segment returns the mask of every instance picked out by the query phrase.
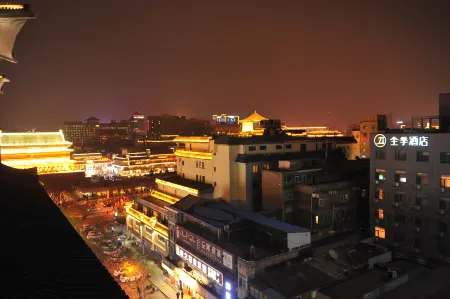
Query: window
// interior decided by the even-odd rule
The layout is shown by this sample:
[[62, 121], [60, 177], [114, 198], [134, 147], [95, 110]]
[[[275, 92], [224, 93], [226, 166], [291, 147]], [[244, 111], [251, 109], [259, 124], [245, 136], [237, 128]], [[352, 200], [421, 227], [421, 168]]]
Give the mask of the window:
[[254, 174], [259, 172], [259, 165], [253, 165], [252, 168], [252, 170]]
[[327, 146], [327, 143], [322, 143], [322, 149], [326, 150]]
[[317, 165], [317, 161], [316, 160], [312, 160], [312, 165], [315, 166]]
[[267, 146], [260, 146], [259, 149], [262, 150], [266, 150], [267, 148]]
[[416, 153], [416, 162], [428, 162], [429, 160], [429, 152], [419, 151], [417, 152]]
[[450, 164], [450, 152], [441, 152], [440, 155], [440, 163]]
[[441, 233], [446, 233], [447, 231], [447, 222], [440, 221], [439, 224], [438, 231]]
[[398, 183], [406, 183], [407, 180], [406, 173], [405, 171], [396, 171], [395, 174], [394, 181]]
[[394, 196], [394, 201], [397, 203], [401, 203], [403, 200], [405, 194], [404, 193], [396, 192]]
[[300, 147], [300, 151], [302, 152], [306, 152], [306, 144], [301, 144]]
[[324, 199], [323, 198], [319, 198], [319, 206], [324, 206]]
[[447, 202], [450, 202], [450, 199], [446, 199], [442, 198], [439, 201], [439, 209], [444, 210], [448, 209], [447, 208]]
[[378, 209], [378, 219], [384, 219], [384, 210], [382, 209]]
[[205, 183], [205, 176], [202, 176], [202, 182]]
[[416, 173], [416, 184], [419, 185], [428, 185], [428, 174], [426, 173]]
[[417, 194], [415, 200], [416, 201], [415, 205], [418, 206], [423, 206], [427, 204], [428, 196], [426, 195]]
[[340, 195], [341, 199], [341, 202], [348, 201], [348, 194], [342, 194]]
[[285, 175], [284, 180], [285, 183], [288, 183], [292, 181], [292, 176], [290, 175]]
[[264, 170], [270, 170], [270, 164], [264, 164], [263, 167]]
[[386, 180], [385, 171], [384, 169], [376, 169], [375, 179], [378, 180], [382, 181]]
[[196, 168], [200, 167], [199, 166], [198, 164], [199, 164], [197, 160], [196, 163]]
[[366, 189], [362, 189], [361, 193], [361, 197], [363, 197], [363, 199], [366, 195]]
[[384, 199], [384, 190], [382, 189], [378, 189], [377, 191], [376, 189], [375, 196], [376, 198], [382, 200]]
[[276, 149], [278, 150], [282, 149], [282, 145], [276, 145]]
[[381, 239], [385, 239], [386, 237], [385, 233], [385, 229], [380, 227], [377, 227], [376, 225], [375, 230], [375, 236]]
[[376, 150], [376, 159], [383, 160], [387, 159], [386, 158], [386, 151], [384, 150]]
[[419, 249], [420, 249], [420, 238], [416, 236], [415, 238], [414, 236], [414, 248]]
[[406, 151], [402, 151], [396, 150], [395, 153], [395, 160], [400, 161], [406, 161]]
[[376, 125], [372, 125], [372, 130], [376, 130]]
[[450, 188], [450, 175], [441, 175], [441, 187], [443, 187]]
[[196, 181], [200, 180], [199, 179], [199, 176], [197, 174], [196, 176]]
[[285, 147], [287, 149], [292, 149], [292, 144], [286, 144]]
[[215, 188], [217, 184], [216, 183], [215, 181], [213, 185], [214, 185], [214, 186]]
[[213, 168], [214, 172], [216, 172], [216, 167]]
[[250, 151], [255, 151], [256, 150], [256, 146], [249, 146], [248, 149]]

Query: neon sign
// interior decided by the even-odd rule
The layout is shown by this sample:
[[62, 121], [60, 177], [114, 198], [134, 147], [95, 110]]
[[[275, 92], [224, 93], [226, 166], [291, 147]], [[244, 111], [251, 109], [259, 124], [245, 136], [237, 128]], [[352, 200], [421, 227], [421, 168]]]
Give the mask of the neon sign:
[[[393, 136], [389, 138], [389, 145], [392, 146], [398, 146], [402, 147], [409, 146], [426, 147], [429, 145], [427, 136], [403, 136], [399, 137]], [[386, 136], [382, 134], [377, 134], [374, 138], [374, 142], [375, 146], [380, 148], [384, 147], [387, 143], [387, 141], [388, 141]]]
[[223, 274], [219, 271], [209, 265], [202, 260], [190, 253], [185, 249], [180, 247], [181, 246], [176, 245], [176, 254], [191, 265], [193, 265], [196, 269], [204, 274], [208, 277], [215, 281], [221, 286], [223, 286]]

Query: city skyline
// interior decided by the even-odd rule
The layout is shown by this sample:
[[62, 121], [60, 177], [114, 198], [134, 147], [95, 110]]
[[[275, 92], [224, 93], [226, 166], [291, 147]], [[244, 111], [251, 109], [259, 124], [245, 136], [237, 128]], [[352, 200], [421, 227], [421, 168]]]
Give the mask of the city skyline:
[[[267, 2], [248, 2], [236, 4], [178, 3], [173, 4], [153, 2], [124, 5], [117, 1], [75, 2], [70, 5], [48, 1], [30, 1], [40, 20], [33, 26], [24, 26], [15, 48], [18, 66], [0, 62], [4, 72], [13, 83], [6, 86], [1, 105], [0, 127], [38, 126], [54, 128], [66, 120], [81, 120], [94, 115], [105, 121], [112, 119], [118, 120], [136, 110], [148, 116], [166, 113], [206, 119], [213, 113], [227, 113], [245, 116], [257, 109], [261, 114], [294, 125], [306, 124], [315, 125], [358, 122], [362, 116], [392, 112], [396, 119], [404, 119], [417, 114], [436, 114], [438, 94], [450, 91], [450, 42], [447, 37], [450, 31], [450, 20], [444, 16], [449, 4], [443, 1], [424, 4], [410, 3], [405, 8], [401, 3], [355, 4], [350, 1], [343, 4], [330, 3], [325, 7], [310, 3], [283, 2], [272, 5]], [[86, 16], [79, 22], [81, 13]]]

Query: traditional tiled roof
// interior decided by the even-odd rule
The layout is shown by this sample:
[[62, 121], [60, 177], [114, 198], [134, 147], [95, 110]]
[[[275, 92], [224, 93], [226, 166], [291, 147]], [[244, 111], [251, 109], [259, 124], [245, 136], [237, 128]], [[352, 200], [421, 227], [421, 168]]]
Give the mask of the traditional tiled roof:
[[246, 118], [242, 120], [239, 121], [242, 122], [259, 122], [263, 120], [267, 120], [268, 119], [264, 117], [257, 113], [256, 110], [255, 110], [253, 114], [252, 114]]
[[5, 133], [0, 131], [0, 144], [2, 147], [9, 146], [40, 146], [63, 145], [71, 146], [71, 142], [66, 141], [62, 132], [47, 132], [25, 133]]

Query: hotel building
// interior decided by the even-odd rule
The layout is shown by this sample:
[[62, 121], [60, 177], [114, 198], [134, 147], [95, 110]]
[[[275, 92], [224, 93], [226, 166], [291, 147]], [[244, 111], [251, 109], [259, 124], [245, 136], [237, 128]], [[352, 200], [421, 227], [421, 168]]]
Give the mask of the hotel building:
[[403, 131], [371, 135], [371, 149], [373, 156], [370, 162], [371, 166], [370, 196], [371, 224], [374, 236], [380, 243], [393, 248], [397, 256], [405, 256], [423, 262], [436, 262], [449, 261], [450, 255], [450, 136], [448, 122], [450, 115], [449, 110], [450, 94], [440, 95], [440, 129]]
[[61, 131], [57, 132], [20, 133], [5, 133], [0, 130], [0, 139], [1, 161], [4, 164], [11, 167], [22, 169], [32, 168], [36, 167], [39, 174], [73, 172], [84, 172], [85, 166], [71, 159], [70, 155], [73, 150], [68, 148], [73, 144], [65, 140], [63, 133]]

